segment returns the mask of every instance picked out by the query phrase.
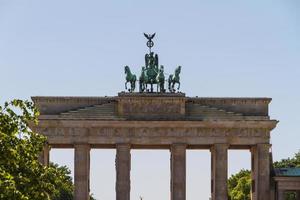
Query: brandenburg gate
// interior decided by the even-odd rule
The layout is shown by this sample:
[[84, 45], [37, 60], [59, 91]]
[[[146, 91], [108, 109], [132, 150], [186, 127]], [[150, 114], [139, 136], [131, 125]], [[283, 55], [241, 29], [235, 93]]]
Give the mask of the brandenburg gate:
[[[170, 151], [170, 172], [171, 176], [170, 187], [171, 200], [186, 200], [186, 149], [209, 149], [211, 153], [211, 200], [227, 200], [228, 149], [247, 149], [251, 152], [252, 184], [252, 200], [270, 200], [270, 161], [269, 157], [270, 145], [270, 134], [278, 122], [269, 118], [268, 108], [271, 98], [212, 98], [188, 97], [174, 88], [174, 83], [179, 82], [180, 67], [176, 69], [175, 74], [169, 77], [169, 93], [164, 89], [163, 65], [158, 68], [158, 57], [151, 52], [152, 42], [151, 35], [146, 35], [148, 40], [150, 51], [146, 56], [145, 66], [142, 70], [142, 74], [139, 80], [139, 92], [134, 92], [135, 85], [134, 76], [127, 65], [125, 68], [126, 80], [132, 84], [128, 92], [122, 92], [114, 97], [31, 97], [40, 111], [39, 124], [33, 129], [46, 136], [48, 140], [40, 159], [46, 166], [49, 161], [49, 148], [74, 148], [74, 166], [75, 200], [89, 200], [90, 152], [92, 148], [102, 149], [107, 148], [116, 148], [116, 183], [115, 188], [117, 200], [130, 200], [130, 193], [131, 149], [165, 149]], [[153, 88], [153, 84], [157, 85], [157, 91]], [[151, 79], [152, 73], [157, 79]], [[150, 90], [146, 85], [151, 85]]]

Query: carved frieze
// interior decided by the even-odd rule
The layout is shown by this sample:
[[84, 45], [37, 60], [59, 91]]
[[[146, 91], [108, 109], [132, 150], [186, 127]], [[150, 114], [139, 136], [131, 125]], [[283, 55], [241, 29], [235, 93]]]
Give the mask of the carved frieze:
[[140, 128], [115, 128], [106, 127], [102, 128], [47, 128], [39, 129], [36, 131], [50, 138], [57, 137], [90, 137], [88, 136], [97, 137], [129, 137], [127, 138], [136, 137], [197, 137], [252, 137], [261, 137], [268, 138], [270, 130], [264, 129], [246, 129], [234, 128], [230, 129], [222, 128], [146, 128], [148, 127]]

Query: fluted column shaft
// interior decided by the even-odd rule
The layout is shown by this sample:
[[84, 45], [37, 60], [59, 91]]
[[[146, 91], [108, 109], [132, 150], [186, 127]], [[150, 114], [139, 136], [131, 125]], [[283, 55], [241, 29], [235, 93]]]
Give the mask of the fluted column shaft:
[[300, 191], [296, 191], [296, 200], [300, 200]]
[[252, 147], [251, 150], [251, 156], [252, 164], [251, 162], [252, 174], [251, 172], [252, 180], [252, 200], [265, 200], [270, 198], [270, 157], [269, 152], [270, 144], [256, 144], [258, 145]]
[[285, 191], [284, 193], [284, 190], [278, 190], [277, 193], [277, 200], [285, 200], [284, 195]]
[[173, 144], [171, 147], [171, 200], [185, 200], [186, 198], [186, 145], [184, 144]]
[[75, 170], [74, 171], [74, 179], [75, 189], [74, 200], [89, 200], [89, 183], [90, 177], [89, 179], [90, 173], [90, 146], [86, 144], [76, 144], [78, 145], [75, 145], [74, 161], [75, 159], [74, 166]]
[[117, 144], [116, 147], [116, 162], [115, 160], [116, 166], [116, 200], [130, 200], [130, 178], [131, 162], [130, 145], [128, 144]]
[[215, 144], [211, 149], [211, 176], [212, 176], [211, 180], [211, 184], [212, 200], [227, 200], [228, 198], [227, 177], [228, 177], [227, 172], [228, 174], [228, 151], [227, 153], [228, 148], [228, 144]]

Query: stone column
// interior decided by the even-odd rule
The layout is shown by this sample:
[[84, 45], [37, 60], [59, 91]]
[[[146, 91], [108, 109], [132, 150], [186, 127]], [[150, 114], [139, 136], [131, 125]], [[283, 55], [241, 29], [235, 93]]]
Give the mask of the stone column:
[[252, 170], [251, 174], [252, 178], [252, 194], [251, 199], [254, 200], [265, 200], [270, 198], [270, 157], [269, 152], [270, 144], [256, 144], [258, 145], [252, 147], [251, 150], [251, 166]]
[[298, 191], [300, 190], [296, 191], [296, 200], [300, 200], [300, 191]]
[[171, 200], [185, 200], [186, 198], [186, 145], [184, 144], [173, 144], [171, 147]]
[[128, 144], [117, 144], [116, 147], [116, 162], [115, 160], [116, 168], [116, 200], [130, 200], [130, 178], [131, 162], [130, 145]]
[[284, 195], [285, 191], [284, 193], [284, 190], [278, 190], [277, 193], [277, 199], [275, 200], [285, 200]]
[[228, 151], [227, 153], [228, 148], [228, 144], [216, 144], [212, 146], [211, 151], [211, 176], [212, 176], [211, 180], [212, 200], [227, 200], [228, 198], [227, 178], [228, 176]]
[[75, 147], [75, 151], [74, 158], [75, 156], [74, 166], [75, 170], [74, 171], [74, 179], [75, 189], [74, 200], [89, 200], [89, 183], [90, 177], [89, 179], [90, 173], [90, 146], [87, 144], [77, 144], [73, 147]]
[[49, 158], [50, 154], [50, 148], [48, 144], [45, 144], [42, 151], [39, 156], [38, 159], [41, 164], [47, 166], [49, 165], [50, 157]]

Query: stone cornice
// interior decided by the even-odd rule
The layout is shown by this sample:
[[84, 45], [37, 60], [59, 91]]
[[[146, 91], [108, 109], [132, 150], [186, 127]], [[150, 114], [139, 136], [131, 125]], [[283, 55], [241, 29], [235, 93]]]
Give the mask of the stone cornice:
[[[164, 94], [150, 93], [143, 94], [137, 93], [119, 93], [119, 95], [115, 97], [80, 97], [72, 96], [68, 97], [64, 96], [60, 97], [56, 96], [36, 96], [31, 98], [40, 111], [41, 115], [55, 115], [92, 106], [115, 102], [117, 106], [117, 113], [120, 115], [125, 115], [142, 117], [146, 109], [149, 116], [157, 117], [156, 114], [163, 113], [167, 119], [169, 115], [171, 117], [182, 117], [185, 113], [185, 107], [195, 104], [202, 106], [206, 106], [230, 112], [242, 114], [244, 116], [268, 116], [268, 106], [271, 100], [270, 98], [233, 98], [189, 97], [185, 97], [185, 93], [168, 93]], [[128, 111], [133, 113], [125, 113]], [[171, 109], [175, 112], [170, 112]]]
[[116, 97], [109, 96], [111, 97], [105, 96], [106, 97], [88, 96], [85, 97], [81, 96], [33, 96], [31, 98], [34, 103], [62, 103], [69, 102], [67, 103], [76, 102], [88, 102], [93, 101], [91, 102], [103, 101], [103, 100], [107, 101], [111, 101], [116, 100]]
[[139, 98], [142, 97], [151, 97], [149, 98], [158, 97], [185, 97], [185, 93], [139, 93], [135, 92], [137, 93], [120, 92], [119, 94], [118, 92], [118, 97], [136, 97], [134, 98], [139, 97]]
[[[245, 104], [249, 103], [262, 104], [268, 104], [270, 103], [272, 99], [271, 98], [263, 97], [254, 98], [246, 97], [237, 97], [239, 98], [231, 97], [186, 97], [187, 102], [192, 102], [196, 103], [200, 102], [203, 103], [207, 102], [214, 103], [224, 103]], [[96, 101], [100, 101], [107, 100], [116, 101], [118, 97], [112, 96], [98, 97], [100, 96], [45, 96], [33, 96], [31, 98], [34, 103], [49, 103], [70, 102], [79, 102]], [[173, 93], [161, 95], [159, 94], [133, 94], [130, 95], [126, 93], [126, 94], [119, 93], [121, 97], [185, 97], [185, 93], [179, 93], [173, 94]]]
[[207, 97], [188, 97], [187, 100], [189, 102], [200, 103], [204, 103], [223, 104], [231, 103], [236, 104], [269, 104], [272, 100], [272, 98], [262, 97], [253, 97], [255, 98], [247, 97]]
[[273, 177], [275, 181], [284, 181], [282, 182], [291, 181], [299, 181], [300, 184], [300, 177], [293, 176], [295, 177], [291, 176], [286, 177], [288, 176], [276, 176], [274, 177]]
[[109, 121], [87, 120], [40, 120], [38, 126], [39, 127], [98, 127], [111, 127], [115, 128], [120, 127], [132, 128], [139, 127], [145, 127], [152, 128], [163, 127], [178, 128], [176, 127], [185, 128], [194, 128], [192, 127], [201, 128], [259, 128], [271, 130], [275, 128], [278, 122], [278, 121], [274, 120], [254, 121], [128, 121], [124, 120], [120, 121]]

